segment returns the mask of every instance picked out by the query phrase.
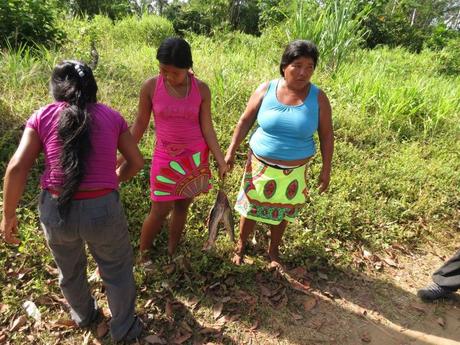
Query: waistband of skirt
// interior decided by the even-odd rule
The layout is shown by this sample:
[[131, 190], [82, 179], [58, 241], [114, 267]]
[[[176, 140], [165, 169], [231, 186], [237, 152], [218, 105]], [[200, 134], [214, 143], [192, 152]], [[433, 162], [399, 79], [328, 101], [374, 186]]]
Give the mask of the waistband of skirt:
[[[107, 195], [108, 194], [115, 190], [111, 188], [105, 188], [101, 189], [84, 191], [78, 191], [74, 194], [73, 199], [73, 200], [77, 200], [92, 199]], [[60, 191], [53, 189], [49, 188], [45, 189], [52, 195], [57, 198], [61, 193]]]
[[260, 162], [270, 167], [281, 170], [294, 169], [304, 166], [309, 163], [310, 159], [305, 163], [300, 165], [290, 166], [277, 164], [269, 162], [265, 161], [267, 160], [262, 159], [256, 155], [252, 150], [251, 153], [259, 162]]

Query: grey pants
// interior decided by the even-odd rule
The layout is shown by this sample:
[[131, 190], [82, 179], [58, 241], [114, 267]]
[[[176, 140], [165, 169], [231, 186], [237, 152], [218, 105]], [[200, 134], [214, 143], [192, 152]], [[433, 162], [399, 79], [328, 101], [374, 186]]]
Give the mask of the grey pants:
[[133, 255], [124, 213], [117, 190], [99, 198], [72, 201], [71, 209], [65, 220], [61, 219], [57, 207], [57, 199], [47, 191], [42, 191], [39, 204], [40, 221], [53, 256], [59, 271], [59, 283], [62, 291], [71, 308], [71, 317], [78, 325], [83, 327], [89, 325], [97, 315], [97, 305], [90, 292], [87, 277], [87, 261], [85, 247], [85, 243], [97, 263], [100, 275], [104, 284], [108, 301], [112, 316], [110, 327], [112, 338], [116, 341], [123, 339], [133, 339], [140, 335], [142, 325], [135, 315], [135, 284], [133, 274]]
[[433, 281], [439, 285], [450, 290], [455, 291], [460, 288], [460, 249], [455, 254], [438, 269], [433, 275]]

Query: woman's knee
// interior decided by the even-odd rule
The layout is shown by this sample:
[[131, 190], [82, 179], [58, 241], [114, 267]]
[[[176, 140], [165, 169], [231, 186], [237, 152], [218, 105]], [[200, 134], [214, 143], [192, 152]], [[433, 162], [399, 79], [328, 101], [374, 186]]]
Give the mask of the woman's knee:
[[192, 198], [187, 198], [189, 199], [185, 199], [175, 200], [174, 203], [174, 210], [177, 211], [183, 212], [187, 212], [188, 209], [193, 200]]
[[167, 216], [171, 211], [174, 205], [172, 202], [163, 202], [159, 203], [152, 203], [151, 209], [149, 214], [149, 218], [152, 217], [159, 217], [163, 218]]

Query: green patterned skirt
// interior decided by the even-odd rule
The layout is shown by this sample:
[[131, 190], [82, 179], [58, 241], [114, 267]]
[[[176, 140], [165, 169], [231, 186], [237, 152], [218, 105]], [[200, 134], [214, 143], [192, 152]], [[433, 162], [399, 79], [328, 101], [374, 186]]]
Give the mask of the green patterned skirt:
[[241, 186], [236, 203], [235, 210], [245, 217], [260, 222], [276, 225], [285, 220], [293, 222], [299, 211], [305, 204], [307, 194], [306, 177], [308, 163], [299, 167], [288, 169], [277, 168], [269, 165], [257, 159], [250, 150], [248, 157]]

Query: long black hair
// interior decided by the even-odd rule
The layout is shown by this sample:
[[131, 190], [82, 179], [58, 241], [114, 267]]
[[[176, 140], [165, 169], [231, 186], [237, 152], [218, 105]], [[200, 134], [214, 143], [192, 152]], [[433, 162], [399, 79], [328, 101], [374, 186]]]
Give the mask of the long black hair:
[[297, 58], [302, 57], [311, 58], [314, 64], [314, 68], [316, 68], [318, 62], [319, 56], [319, 52], [317, 47], [312, 41], [304, 40], [296, 40], [289, 43], [286, 47], [284, 51], [281, 59], [279, 69], [280, 69], [280, 73], [284, 78], [284, 69]]
[[156, 57], [159, 62], [166, 65], [172, 65], [178, 68], [182, 68], [189, 69], [193, 67], [193, 63], [190, 45], [184, 39], [177, 37], [169, 37], [162, 41], [157, 51]]
[[85, 173], [85, 161], [91, 149], [90, 132], [91, 116], [87, 109], [88, 104], [97, 102], [96, 94], [97, 92], [97, 85], [91, 69], [89, 66], [82, 62], [73, 60], [65, 60], [54, 68], [52, 75], [50, 84], [52, 95], [56, 101], [62, 101], [69, 104], [61, 111], [58, 126], [58, 136], [62, 144], [62, 149], [60, 157], [60, 164], [64, 177], [62, 191], [58, 199], [58, 209], [60, 214], [65, 217], [70, 209], [70, 204], [74, 195], [78, 189]]

